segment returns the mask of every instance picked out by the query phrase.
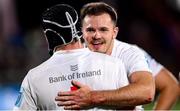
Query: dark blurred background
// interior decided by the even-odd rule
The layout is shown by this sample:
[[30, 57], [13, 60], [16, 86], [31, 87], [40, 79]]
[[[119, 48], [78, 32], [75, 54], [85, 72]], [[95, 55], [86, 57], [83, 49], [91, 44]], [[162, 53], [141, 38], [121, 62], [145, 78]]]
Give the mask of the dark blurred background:
[[[43, 11], [47, 8], [53, 5], [60, 3], [66, 3], [72, 5], [79, 13], [79, 9], [86, 3], [93, 1], [91, 0], [0, 0], [0, 98], [3, 98], [7, 97], [12, 98], [7, 101], [7, 107], [5, 102], [0, 107], [0, 109], [8, 109], [11, 100], [17, 97], [17, 91], [25, 75], [27, 74], [28, 70], [38, 65], [49, 58], [46, 42], [41, 28], [41, 15]], [[147, 51], [150, 55], [167, 68], [174, 74], [178, 80], [178, 74], [180, 70], [180, 6], [180, 0], [92, 0], [94, 1], [103, 1], [115, 7], [118, 12], [119, 18], [118, 24], [120, 31], [117, 39], [124, 41], [129, 43], [136, 44]]]

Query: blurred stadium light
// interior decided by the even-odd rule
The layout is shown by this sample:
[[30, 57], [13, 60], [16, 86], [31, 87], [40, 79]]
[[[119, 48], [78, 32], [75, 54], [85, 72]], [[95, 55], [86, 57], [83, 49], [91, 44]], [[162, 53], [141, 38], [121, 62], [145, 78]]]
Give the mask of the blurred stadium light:
[[165, 0], [167, 1], [167, 5], [168, 4], [174, 9], [180, 12], [180, 0]]
[[18, 95], [18, 91], [19, 89], [18, 85], [5, 85], [7, 86], [4, 85], [2, 86], [0, 86], [0, 110], [12, 110], [13, 108]]

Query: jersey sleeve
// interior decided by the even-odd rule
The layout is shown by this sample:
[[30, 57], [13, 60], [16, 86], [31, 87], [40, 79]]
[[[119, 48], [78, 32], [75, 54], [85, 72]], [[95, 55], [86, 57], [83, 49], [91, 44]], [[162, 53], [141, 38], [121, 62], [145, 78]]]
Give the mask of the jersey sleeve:
[[18, 97], [16, 101], [15, 105], [13, 109], [14, 111], [25, 110], [37, 110], [37, 108], [35, 104], [35, 99], [33, 98], [34, 96], [30, 81], [29, 80], [29, 76], [27, 75], [24, 79], [21, 86]]
[[126, 66], [128, 72], [128, 76], [130, 76], [133, 72], [140, 71], [145, 71], [152, 72], [149, 67], [147, 61], [147, 59], [146, 59], [144, 54], [138, 47], [134, 46], [132, 46], [129, 50], [125, 52], [124, 57], [123, 57], [125, 61], [124, 62]]
[[157, 75], [164, 66], [162, 65], [154, 59], [146, 52], [142, 49], [142, 50], [144, 53], [147, 60], [147, 62], [149, 66], [152, 71], [154, 77]]

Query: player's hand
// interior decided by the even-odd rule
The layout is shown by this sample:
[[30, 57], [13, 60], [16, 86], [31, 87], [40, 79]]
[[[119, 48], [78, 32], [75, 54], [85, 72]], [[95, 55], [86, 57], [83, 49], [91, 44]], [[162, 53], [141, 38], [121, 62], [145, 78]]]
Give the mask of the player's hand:
[[85, 109], [92, 106], [91, 93], [90, 94], [91, 88], [89, 86], [82, 84], [81, 83], [76, 81], [72, 81], [72, 85], [76, 87], [78, 87], [78, 89], [74, 91], [60, 92], [58, 92], [58, 94], [56, 98], [54, 99], [57, 101], [57, 105], [60, 106], [64, 106], [64, 109], [67, 110], [83, 109]]

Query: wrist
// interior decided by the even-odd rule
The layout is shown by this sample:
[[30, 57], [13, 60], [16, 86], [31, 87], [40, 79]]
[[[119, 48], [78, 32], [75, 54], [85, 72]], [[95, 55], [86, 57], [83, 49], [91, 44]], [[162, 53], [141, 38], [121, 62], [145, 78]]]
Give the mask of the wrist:
[[93, 106], [98, 106], [103, 104], [103, 102], [104, 104], [106, 99], [105, 96], [99, 91], [92, 91], [90, 92], [91, 98], [91, 102]]

